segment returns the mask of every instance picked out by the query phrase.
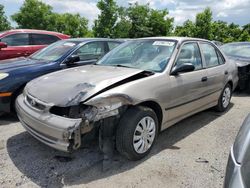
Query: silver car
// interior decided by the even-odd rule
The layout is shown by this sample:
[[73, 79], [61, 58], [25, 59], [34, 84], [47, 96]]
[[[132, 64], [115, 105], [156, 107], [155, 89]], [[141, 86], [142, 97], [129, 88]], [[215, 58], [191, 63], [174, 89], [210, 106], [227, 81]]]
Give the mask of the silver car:
[[42, 142], [54, 148], [64, 151], [71, 151], [79, 148], [85, 135], [91, 132], [99, 133], [99, 142], [102, 150], [114, 146], [123, 155], [132, 160], [139, 160], [149, 153], [160, 131], [164, 130], [179, 121], [200, 111], [213, 107], [220, 111], [225, 111], [229, 106], [232, 93], [238, 81], [236, 65], [227, 61], [221, 51], [210, 41], [200, 39], [186, 38], [162, 37], [164, 38], [146, 38], [127, 41], [110, 52], [95, 65], [84, 66], [46, 75], [36, 79], [27, 84], [23, 94], [19, 96], [16, 102], [17, 113], [22, 124], [30, 134]]
[[234, 144], [231, 150], [228, 161], [225, 179], [224, 186], [226, 188], [249, 188], [250, 186], [250, 113], [243, 123], [242, 126], [239, 131]]

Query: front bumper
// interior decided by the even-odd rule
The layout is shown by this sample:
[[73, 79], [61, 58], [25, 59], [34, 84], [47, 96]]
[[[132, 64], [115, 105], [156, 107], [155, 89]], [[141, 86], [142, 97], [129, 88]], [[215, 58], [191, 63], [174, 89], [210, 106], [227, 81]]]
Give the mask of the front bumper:
[[9, 113], [11, 110], [11, 97], [9, 96], [7, 97], [0, 97], [0, 112], [5, 112]]
[[[80, 147], [80, 137], [81, 139], [80, 126], [83, 119], [71, 119], [59, 116], [54, 115], [46, 111], [41, 111], [33, 109], [29, 104], [24, 96], [20, 95], [16, 101], [16, 108], [17, 114], [21, 123], [26, 130], [33, 136], [40, 141], [49, 146], [62, 151], [68, 152], [79, 147]], [[77, 138], [77, 143], [76, 141]]]
[[227, 166], [226, 170], [226, 174], [224, 184], [224, 188], [245, 188], [244, 183], [241, 172], [241, 165], [236, 162], [233, 151], [233, 147], [232, 146], [231, 151], [229, 157]]

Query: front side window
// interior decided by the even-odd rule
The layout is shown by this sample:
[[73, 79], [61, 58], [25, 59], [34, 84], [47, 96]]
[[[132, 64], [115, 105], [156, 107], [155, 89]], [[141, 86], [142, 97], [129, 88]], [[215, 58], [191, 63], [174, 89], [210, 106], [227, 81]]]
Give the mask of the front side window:
[[31, 59], [43, 60], [48, 61], [55, 61], [59, 59], [74, 48], [75, 48], [75, 46], [79, 44], [79, 42], [73, 41], [59, 41], [55, 43], [54, 43], [30, 56]]
[[9, 35], [7, 36], [2, 38], [1, 41], [2, 42], [7, 43], [8, 46], [24, 46], [29, 45], [29, 34], [25, 33], [19, 33], [21, 34], [17, 34]]
[[100, 61], [96, 64], [110, 66], [124, 66], [128, 67], [142, 70], [146, 70], [156, 72], [162, 72], [167, 65], [171, 57], [176, 45], [176, 42], [171, 40], [143, 39], [135, 40], [128, 41], [120, 45], [113, 50], [106, 56]]
[[200, 45], [205, 59], [206, 65], [207, 68], [214, 67], [220, 65], [219, 60], [217, 55], [216, 50], [213, 46], [207, 43], [201, 43]]
[[104, 55], [105, 53], [105, 47], [103, 42], [92, 42], [84, 45], [74, 52], [73, 55], [77, 55], [79, 56], [81, 61], [84, 61], [94, 59], [98, 59]]
[[51, 35], [39, 34], [31, 34], [32, 41], [32, 45], [47, 45], [55, 42], [59, 40], [59, 38], [55, 36]]
[[180, 52], [176, 62], [176, 66], [179, 66], [185, 63], [190, 63], [194, 65], [196, 71], [202, 69], [202, 63], [200, 51], [198, 45], [199, 44], [192, 42], [194, 43], [187, 43], [183, 45]]

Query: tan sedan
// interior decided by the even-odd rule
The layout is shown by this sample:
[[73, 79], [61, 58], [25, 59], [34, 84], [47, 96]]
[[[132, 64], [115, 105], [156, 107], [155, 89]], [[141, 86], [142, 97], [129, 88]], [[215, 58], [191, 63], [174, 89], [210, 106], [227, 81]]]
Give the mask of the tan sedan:
[[221, 51], [210, 41], [200, 39], [163, 37], [164, 38], [146, 38], [127, 41], [113, 50], [101, 59], [97, 64], [84, 66], [70, 69], [46, 75], [36, 79], [27, 84], [23, 94], [18, 97], [16, 104], [17, 113], [22, 124], [30, 134], [42, 142], [54, 148], [64, 151], [71, 151], [77, 149], [81, 146], [83, 137], [92, 132], [99, 134], [100, 149], [114, 146], [121, 154], [132, 160], [139, 160], [149, 153], [157, 137], [158, 133], [185, 118], [203, 110], [213, 107], [220, 111], [225, 111], [229, 105], [232, 93], [236, 86], [238, 81], [236, 65], [228, 61]]

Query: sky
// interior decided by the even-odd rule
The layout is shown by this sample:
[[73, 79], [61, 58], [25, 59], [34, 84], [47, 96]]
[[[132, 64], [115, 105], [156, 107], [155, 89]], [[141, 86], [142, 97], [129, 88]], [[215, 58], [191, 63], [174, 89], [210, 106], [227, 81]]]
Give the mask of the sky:
[[[141, 4], [149, 3], [150, 7], [157, 9], [168, 9], [170, 17], [174, 17], [175, 25], [180, 25], [188, 19], [194, 21], [197, 13], [203, 11], [206, 7], [210, 7], [213, 13], [214, 20], [222, 20], [228, 22], [234, 22], [235, 24], [244, 25], [250, 23], [250, 18], [249, 14], [250, 8], [250, 0], [177, 0], [116, 0], [117, 4], [120, 6], [128, 7], [129, 4], [137, 2]], [[90, 28], [93, 24], [93, 21], [98, 17], [99, 11], [96, 6], [97, 0], [42, 0], [43, 2], [48, 4], [52, 6], [54, 11], [60, 13], [78, 13], [88, 19]], [[0, 0], [0, 4], [4, 5], [6, 14], [10, 19], [10, 16], [18, 11], [24, 0]], [[13, 26], [16, 23], [11, 22]]]

